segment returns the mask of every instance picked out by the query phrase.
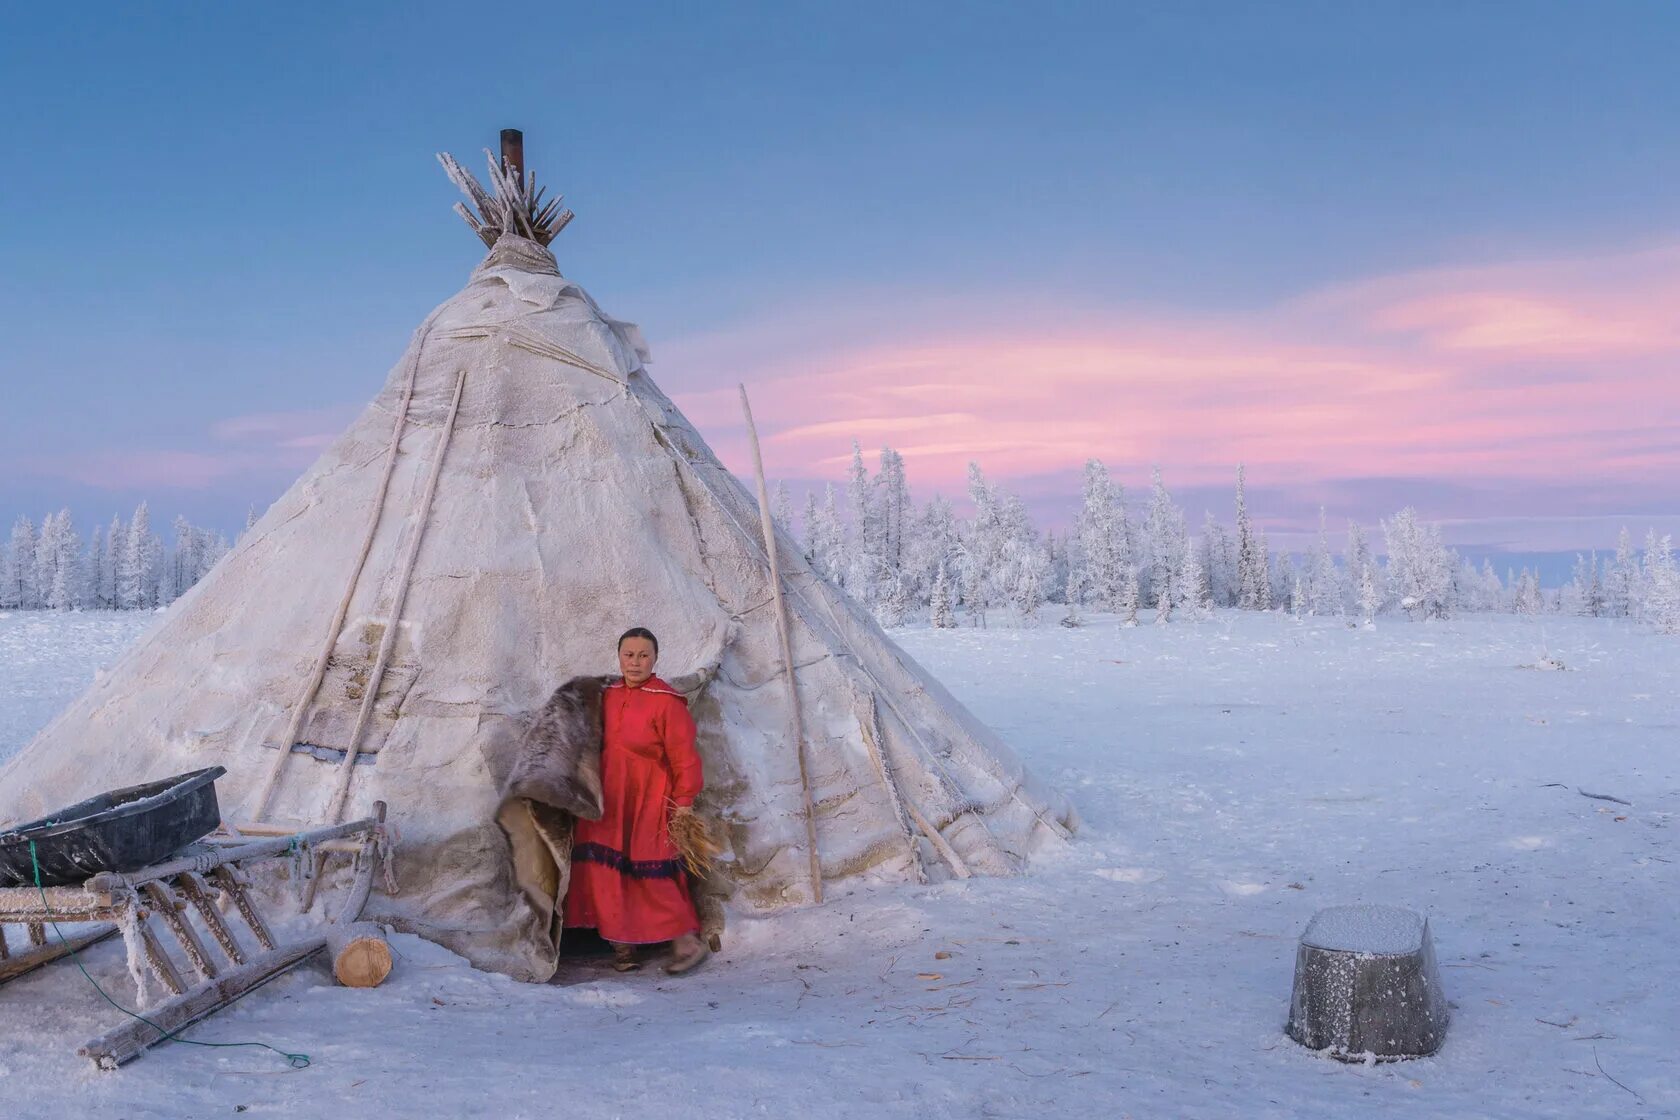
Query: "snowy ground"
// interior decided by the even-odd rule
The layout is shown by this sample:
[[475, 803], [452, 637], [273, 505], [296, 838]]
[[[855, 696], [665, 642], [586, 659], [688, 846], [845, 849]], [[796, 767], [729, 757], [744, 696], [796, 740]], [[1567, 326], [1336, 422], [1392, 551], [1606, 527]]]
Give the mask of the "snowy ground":
[[[407, 937], [394, 978], [375, 992], [336, 989], [316, 967], [286, 977], [196, 1029], [204, 1040], [260, 1039], [312, 1054], [313, 1067], [293, 1073], [262, 1051], [164, 1047], [117, 1074], [96, 1074], [73, 1049], [113, 1020], [73, 969], [58, 965], [0, 990], [0, 1116], [447, 1116], [1318, 1117], [1647, 1117], [1680, 1115], [1680, 970], [1673, 947], [1680, 924], [1679, 641], [1605, 621], [1491, 617], [1428, 625], [1390, 621], [1369, 632], [1329, 623], [1224, 614], [1211, 622], [1123, 630], [1101, 619], [1080, 630], [907, 631], [900, 638], [1042, 775], [1072, 792], [1087, 822], [1078, 842], [1025, 877], [853, 894], [821, 909], [733, 927], [725, 953], [692, 978], [601, 973], [569, 986], [528, 987], [474, 971], [452, 955]], [[1369, 900], [1413, 906], [1430, 914], [1455, 1021], [1435, 1058], [1377, 1067], [1347, 1066], [1303, 1052], [1283, 1035], [1296, 936], [1318, 907]], [[15, 748], [141, 625], [129, 617], [0, 618], [0, 757]], [[108, 944], [88, 955], [95, 975], [121, 990], [120, 949]], [[1548, 652], [1565, 670], [1534, 669]]]

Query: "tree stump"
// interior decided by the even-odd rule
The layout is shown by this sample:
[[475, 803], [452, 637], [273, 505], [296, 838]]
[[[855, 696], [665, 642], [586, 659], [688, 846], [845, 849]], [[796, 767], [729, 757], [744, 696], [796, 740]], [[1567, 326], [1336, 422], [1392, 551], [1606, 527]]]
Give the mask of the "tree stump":
[[392, 954], [382, 929], [373, 922], [356, 922], [345, 925], [329, 927], [327, 946], [332, 962], [334, 977], [342, 985], [358, 988], [376, 987], [386, 979], [392, 968]]
[[1427, 919], [1415, 912], [1397, 907], [1369, 905], [1328, 908], [1315, 915], [1300, 938], [1287, 1033], [1300, 1044], [1346, 1061], [1403, 1059], [1433, 1054], [1443, 1042], [1449, 1015], [1439, 978]]

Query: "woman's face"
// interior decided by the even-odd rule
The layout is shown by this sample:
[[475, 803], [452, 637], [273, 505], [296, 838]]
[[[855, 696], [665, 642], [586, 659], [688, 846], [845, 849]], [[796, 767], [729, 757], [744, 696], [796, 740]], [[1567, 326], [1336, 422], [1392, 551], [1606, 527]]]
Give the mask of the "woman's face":
[[652, 642], [645, 638], [633, 637], [622, 640], [618, 650], [620, 670], [627, 686], [640, 686], [652, 677], [657, 656]]

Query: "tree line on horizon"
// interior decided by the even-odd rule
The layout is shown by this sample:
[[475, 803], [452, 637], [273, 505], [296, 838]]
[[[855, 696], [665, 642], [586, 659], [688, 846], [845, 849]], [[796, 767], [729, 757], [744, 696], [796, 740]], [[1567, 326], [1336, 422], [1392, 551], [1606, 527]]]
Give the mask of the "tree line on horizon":
[[223, 533], [190, 524], [184, 517], [177, 517], [172, 525], [173, 539], [168, 543], [151, 528], [148, 504], [143, 500], [127, 522], [116, 514], [107, 526], [96, 525], [84, 544], [68, 509], [45, 515], [38, 527], [27, 515], [18, 517], [7, 539], [0, 542], [0, 610], [149, 610], [168, 605], [195, 584], [229, 551], [229, 541]]
[[772, 512], [820, 574], [839, 584], [889, 628], [923, 616], [935, 627], [982, 626], [997, 612], [1018, 625], [1033, 625], [1045, 603], [1064, 605], [1066, 623], [1077, 624], [1081, 608], [1112, 613], [1131, 625], [1146, 614], [1163, 623], [1180, 614], [1203, 616], [1215, 607], [1349, 618], [1369, 623], [1381, 614], [1400, 613], [1415, 619], [1442, 619], [1460, 611], [1624, 617], [1645, 621], [1666, 632], [1680, 632], [1680, 578], [1669, 538], [1648, 533], [1643, 551], [1635, 549], [1624, 527], [1614, 556], [1578, 555], [1571, 581], [1556, 589], [1542, 589], [1538, 572], [1525, 567], [1500, 577], [1488, 559], [1478, 568], [1443, 543], [1439, 525], [1425, 523], [1410, 506], [1380, 522], [1385, 555], [1378, 557], [1361, 526], [1350, 521], [1340, 555], [1333, 551], [1323, 509], [1315, 546], [1306, 553], [1274, 552], [1247, 508], [1244, 467], [1237, 466], [1232, 527], [1205, 512], [1200, 533], [1194, 535], [1155, 467], [1147, 499], [1135, 517], [1122, 487], [1098, 458], [1086, 462], [1081, 507], [1075, 526], [1061, 534], [1036, 529], [1019, 497], [988, 481], [976, 462], [968, 468], [969, 517], [958, 518], [949, 500], [937, 494], [918, 509], [911, 498], [902, 454], [883, 447], [877, 472], [871, 478], [856, 440], [845, 485], [808, 493], [797, 530], [786, 484], [776, 486]]
[[[1410, 506], [1379, 523], [1386, 555], [1378, 556], [1360, 524], [1350, 522], [1339, 554], [1332, 549], [1324, 510], [1312, 550], [1274, 553], [1247, 508], [1244, 467], [1236, 471], [1233, 524], [1229, 528], [1208, 511], [1195, 535], [1155, 467], [1141, 516], [1134, 516], [1124, 488], [1095, 457], [1085, 465], [1081, 508], [1074, 527], [1062, 533], [1038, 530], [1018, 496], [987, 480], [978, 463], [969, 464], [967, 493], [973, 514], [959, 518], [951, 502], [938, 493], [919, 507], [913, 502], [902, 454], [887, 446], [872, 477], [856, 440], [845, 485], [809, 492], [797, 527], [786, 484], [775, 486], [771, 514], [799, 544], [815, 571], [843, 588], [888, 628], [922, 617], [935, 627], [986, 626], [999, 616], [1018, 625], [1034, 625], [1046, 603], [1065, 607], [1064, 622], [1078, 624], [1081, 609], [1117, 614], [1126, 624], [1204, 616], [1215, 607], [1372, 621], [1384, 613], [1436, 620], [1460, 612], [1548, 613], [1633, 619], [1680, 634], [1680, 577], [1670, 539], [1648, 532], [1641, 550], [1624, 527], [1613, 555], [1578, 554], [1570, 582], [1547, 590], [1529, 567], [1499, 576], [1489, 560], [1476, 567], [1443, 543], [1439, 525], [1425, 523]], [[45, 516], [40, 525], [21, 515], [0, 547], [0, 610], [147, 610], [167, 605], [197, 583], [230, 548], [226, 535], [176, 518], [170, 544], [152, 530], [146, 502], [130, 518], [95, 527], [84, 544], [67, 509]]]

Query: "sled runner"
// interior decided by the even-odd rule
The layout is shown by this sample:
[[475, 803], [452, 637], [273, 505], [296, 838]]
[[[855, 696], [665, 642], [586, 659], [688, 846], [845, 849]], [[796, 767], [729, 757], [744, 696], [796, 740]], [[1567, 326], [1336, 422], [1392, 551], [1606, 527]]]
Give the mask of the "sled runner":
[[[375, 802], [373, 817], [299, 832], [270, 826], [245, 830], [226, 825], [216, 832], [214, 780], [223, 770], [216, 768], [102, 795], [0, 836], [0, 853], [8, 882], [16, 882], [20, 858], [27, 885], [0, 886], [0, 985], [119, 933], [127, 944], [129, 967], [144, 1020], [130, 1019], [83, 1046], [79, 1052], [104, 1069], [114, 1069], [317, 953], [343, 927], [355, 922], [372, 888], [376, 867], [383, 870], [387, 890], [393, 893], [383, 802]], [[313, 888], [317, 857], [347, 852], [354, 862], [351, 882], [331, 921], [284, 943], [277, 938], [251, 890], [245, 868], [262, 862], [290, 858], [300, 888]], [[137, 853], [154, 852], [166, 837], [190, 834], [190, 841], [137, 861]], [[184, 963], [166, 947], [158, 926], [167, 931]], [[24, 929], [28, 946], [19, 945], [9, 927]]]

